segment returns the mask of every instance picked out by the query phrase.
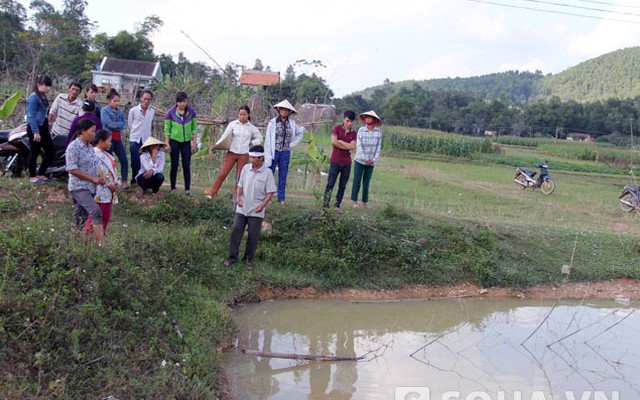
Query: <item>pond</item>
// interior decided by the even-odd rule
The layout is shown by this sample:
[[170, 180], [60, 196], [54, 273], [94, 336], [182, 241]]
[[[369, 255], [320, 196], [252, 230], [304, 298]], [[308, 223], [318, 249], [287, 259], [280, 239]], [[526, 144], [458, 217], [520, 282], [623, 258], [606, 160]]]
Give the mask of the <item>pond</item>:
[[[508, 300], [460, 300], [384, 302], [353, 302], [342, 300], [294, 300], [268, 301], [241, 307], [235, 314], [239, 330], [235, 349], [225, 355], [223, 363], [237, 399], [404, 399], [527, 400], [531, 399], [604, 400], [640, 399], [640, 391], [636, 380], [640, 373], [640, 313], [626, 302], [605, 302], [601, 301], [563, 302]], [[266, 357], [271, 353], [362, 358], [358, 361], [312, 361]], [[241, 350], [262, 353], [264, 357], [242, 353]]]

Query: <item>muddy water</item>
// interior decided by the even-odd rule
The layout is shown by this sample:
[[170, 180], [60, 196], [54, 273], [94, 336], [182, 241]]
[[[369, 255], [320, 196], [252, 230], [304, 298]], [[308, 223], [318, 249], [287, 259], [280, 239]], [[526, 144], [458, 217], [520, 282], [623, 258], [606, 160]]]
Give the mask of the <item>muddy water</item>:
[[536, 302], [501, 300], [418, 301], [385, 303], [355, 303], [347, 301], [286, 300], [247, 305], [236, 312], [239, 329], [237, 348], [264, 352], [365, 357], [363, 361], [303, 361], [253, 356], [235, 353], [226, 354], [224, 362], [237, 399], [454, 399], [483, 400], [576, 399], [623, 400], [640, 399], [640, 313], [631, 305], [608, 302]]

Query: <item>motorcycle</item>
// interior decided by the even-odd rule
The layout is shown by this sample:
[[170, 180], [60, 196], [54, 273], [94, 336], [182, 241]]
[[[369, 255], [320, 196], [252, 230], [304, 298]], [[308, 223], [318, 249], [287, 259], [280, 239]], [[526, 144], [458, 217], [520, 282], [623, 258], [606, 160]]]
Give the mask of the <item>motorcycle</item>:
[[619, 200], [620, 204], [622, 210], [626, 212], [630, 212], [638, 210], [638, 207], [640, 203], [640, 187], [636, 186], [629, 185], [625, 185], [623, 191], [619, 196]]
[[22, 172], [27, 169], [27, 164], [30, 150], [29, 145], [29, 141], [27, 136], [26, 123], [18, 127], [11, 130], [6, 130], [0, 131], [0, 173], [3, 178], [10, 171], [12, 178], [18, 178], [22, 176]]
[[546, 195], [552, 194], [555, 189], [555, 183], [550, 175], [549, 175], [547, 162], [535, 164], [535, 165], [540, 168], [540, 172], [536, 178], [537, 172], [531, 169], [523, 167], [517, 167], [514, 179], [516, 186], [519, 190], [523, 190], [527, 188], [531, 188], [533, 189], [540, 188], [541, 192]]
[[[2, 177], [10, 171], [13, 178], [18, 178], [22, 176], [24, 171], [28, 170], [28, 162], [29, 154], [31, 150], [27, 133], [27, 124], [23, 124], [9, 131], [0, 131], [0, 173]], [[54, 157], [52, 162], [47, 169], [44, 175], [50, 178], [65, 181], [69, 178], [65, 167], [66, 135], [57, 135], [52, 138], [54, 150]], [[43, 150], [40, 155], [44, 155]]]

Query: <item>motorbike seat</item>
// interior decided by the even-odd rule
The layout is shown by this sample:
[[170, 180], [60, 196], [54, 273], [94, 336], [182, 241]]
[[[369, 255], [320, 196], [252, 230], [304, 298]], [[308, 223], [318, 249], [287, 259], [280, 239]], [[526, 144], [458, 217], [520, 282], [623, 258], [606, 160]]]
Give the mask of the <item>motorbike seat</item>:
[[538, 173], [534, 170], [527, 168], [523, 167], [519, 167], [519, 170], [526, 174], [530, 177], [532, 177]]
[[3, 143], [8, 141], [8, 138], [11, 131], [9, 130], [0, 130], [0, 143]]

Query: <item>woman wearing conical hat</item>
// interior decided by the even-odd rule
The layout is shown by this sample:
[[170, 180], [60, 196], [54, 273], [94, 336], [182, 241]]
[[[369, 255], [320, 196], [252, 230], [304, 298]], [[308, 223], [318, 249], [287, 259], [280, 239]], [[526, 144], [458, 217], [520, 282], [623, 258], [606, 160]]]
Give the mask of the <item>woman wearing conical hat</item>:
[[141, 190], [142, 195], [150, 188], [153, 194], [157, 193], [164, 181], [164, 177], [163, 173], [165, 162], [165, 155], [162, 150], [165, 145], [165, 143], [153, 137], [149, 137], [145, 141], [140, 149], [140, 169], [136, 177], [136, 181]]
[[380, 154], [382, 142], [382, 133], [379, 127], [383, 122], [374, 111], [369, 111], [359, 115], [360, 121], [365, 124], [358, 130], [356, 142], [356, 154], [354, 160], [354, 177], [351, 196], [354, 208], [359, 207], [358, 200], [359, 192], [362, 185], [362, 206], [366, 208], [369, 198], [369, 187], [374, 167], [378, 160]]
[[272, 107], [278, 112], [277, 116], [269, 121], [266, 131], [264, 148], [265, 166], [270, 167], [275, 177], [275, 169], [278, 168], [278, 173], [277, 196], [279, 204], [284, 204], [285, 200], [286, 183], [292, 149], [303, 140], [304, 128], [298, 125], [289, 117], [297, 112], [288, 100], [284, 100]]

